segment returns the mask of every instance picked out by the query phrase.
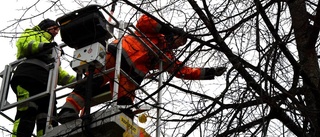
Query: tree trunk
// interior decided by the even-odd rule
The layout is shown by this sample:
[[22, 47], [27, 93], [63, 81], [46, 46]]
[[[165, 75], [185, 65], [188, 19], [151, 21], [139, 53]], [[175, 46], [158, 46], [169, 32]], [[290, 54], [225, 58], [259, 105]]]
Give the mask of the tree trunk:
[[308, 77], [303, 79], [303, 89], [305, 96], [305, 100], [307, 105], [309, 117], [308, 121], [310, 122], [310, 134], [316, 135], [320, 136], [320, 125], [319, 120], [320, 116], [318, 111], [320, 106], [319, 95], [319, 68], [316, 50], [315, 49], [315, 42], [312, 35], [318, 32], [311, 32], [314, 31], [318, 31], [311, 28], [313, 27], [309, 23], [308, 18], [308, 14], [306, 10], [306, 5], [304, 0], [296, 0], [292, 2], [288, 2], [289, 7], [292, 19], [292, 26], [294, 30], [294, 34], [296, 39], [298, 54], [299, 52], [299, 62], [301, 66], [301, 70], [299, 71], [304, 71]]

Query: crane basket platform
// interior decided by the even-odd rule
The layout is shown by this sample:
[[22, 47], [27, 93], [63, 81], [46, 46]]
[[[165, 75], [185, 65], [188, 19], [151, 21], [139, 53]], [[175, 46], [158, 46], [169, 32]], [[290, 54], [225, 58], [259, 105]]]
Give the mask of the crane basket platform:
[[[100, 111], [95, 113], [91, 115], [92, 117], [92, 123], [90, 123], [90, 129], [93, 134], [93, 136], [98, 137], [122, 137], [124, 132], [126, 132], [132, 135], [132, 137], [141, 137], [148, 136], [148, 134], [142, 128], [137, 125], [128, 117], [117, 109], [116, 108], [112, 108], [104, 111]], [[72, 121], [69, 122], [54, 128], [50, 131], [45, 134], [44, 137], [50, 137], [55, 136], [64, 137], [85, 137], [87, 136], [83, 130], [84, 124], [83, 126], [83, 122], [80, 118], [76, 120]]]
[[[124, 28], [129, 29], [130, 24], [119, 23], [112, 17], [118, 24], [114, 25], [108, 24], [100, 10], [104, 10], [107, 14], [111, 15], [99, 5], [90, 5], [65, 15], [57, 19], [60, 26], [62, 41], [65, 43], [56, 47], [61, 49], [64, 45], [76, 49], [74, 59], [71, 64], [73, 69], [79, 74], [86, 70], [90, 63], [97, 67], [103, 67], [105, 55], [103, 54], [108, 44], [107, 40], [113, 36], [113, 27], [116, 27], [123, 32]], [[15, 68], [20, 62], [24, 61], [24, 59], [18, 60], [7, 65], [6, 66], [4, 71], [0, 73], [2, 80], [0, 95], [0, 111], [5, 111], [23, 103], [46, 96], [50, 96], [50, 103], [48, 110], [48, 114], [46, 128], [46, 132], [43, 137], [61, 136], [76, 137], [86, 136], [85, 132], [89, 129], [84, 127], [84, 123], [80, 119], [63, 124], [53, 128], [50, 124], [53, 119], [53, 106], [56, 100], [55, 99], [61, 98], [56, 96], [55, 92], [74, 85], [86, 79], [78, 79], [78, 81], [57, 89], [56, 88], [57, 85], [56, 80], [58, 76], [57, 74], [60, 63], [60, 54], [53, 51], [53, 56], [56, 60], [50, 70], [47, 90], [42, 93], [21, 101], [10, 103], [7, 101], [11, 78]], [[128, 133], [135, 137], [149, 136], [145, 131], [136, 124], [126, 115], [118, 110], [117, 103], [106, 110], [95, 112], [91, 114], [89, 113], [91, 119], [89, 127], [90, 132], [94, 133], [96, 137], [122, 137], [124, 133]], [[117, 96], [117, 91], [115, 87], [112, 96], [111, 91], [107, 91], [99, 95], [92, 97], [93, 102], [90, 103], [93, 106], [107, 101], [116, 102]], [[116, 59], [116, 67], [108, 70], [104, 70], [102, 74], [113, 72], [118, 72], [126, 76], [131, 80], [129, 75], [122, 71], [120, 67], [121, 62]], [[156, 100], [151, 97], [155, 104], [158, 104]], [[117, 48], [118, 52], [121, 54], [121, 48]], [[141, 88], [142, 91], [149, 96], [148, 93]], [[119, 38], [124, 35], [119, 33]], [[128, 32], [134, 34], [132, 30]], [[150, 47], [146, 46], [151, 51], [152, 51]], [[77, 56], [81, 54], [84, 56]], [[115, 82], [114, 86], [118, 84]], [[134, 29], [138, 29], [132, 26]], [[115, 74], [116, 77], [119, 74]], [[90, 53], [87, 51], [91, 50]], [[0, 114], [4, 115], [2, 112]]]

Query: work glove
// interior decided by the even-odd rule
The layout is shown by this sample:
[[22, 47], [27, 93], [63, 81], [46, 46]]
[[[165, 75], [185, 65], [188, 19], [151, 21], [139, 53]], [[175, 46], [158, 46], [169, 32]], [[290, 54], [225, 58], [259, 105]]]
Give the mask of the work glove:
[[225, 67], [217, 67], [215, 70], [215, 76], [220, 76], [228, 69]]
[[49, 43], [44, 43], [43, 46], [43, 50], [46, 50], [51, 49], [56, 46], [57, 46], [57, 43], [56, 42], [53, 42]]
[[219, 67], [215, 68], [205, 68], [205, 74], [204, 79], [214, 79], [215, 76], [220, 76], [225, 72], [227, 68], [225, 67]]

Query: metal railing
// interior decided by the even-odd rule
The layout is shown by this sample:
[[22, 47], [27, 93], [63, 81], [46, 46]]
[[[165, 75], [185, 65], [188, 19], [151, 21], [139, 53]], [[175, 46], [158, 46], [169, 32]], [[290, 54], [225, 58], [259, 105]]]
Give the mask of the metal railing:
[[[50, 104], [48, 108], [48, 114], [46, 128], [46, 132], [50, 131], [53, 127], [52, 128], [51, 122], [53, 117], [52, 115], [54, 110], [53, 108], [55, 104], [56, 99], [60, 99], [67, 96], [69, 94], [64, 94], [56, 97], [56, 92], [64, 89], [69, 87], [73, 87], [76, 83], [81, 83], [87, 80], [86, 78], [77, 81], [61, 87], [57, 88], [58, 71], [60, 63], [60, 52], [63, 47], [68, 46], [63, 43], [63, 44], [58, 45], [57, 49], [53, 50], [52, 54], [55, 60], [54, 67], [50, 70], [49, 74], [47, 90], [24, 100], [19, 101], [12, 103], [8, 103], [8, 96], [10, 84], [10, 80], [14, 71], [18, 64], [26, 60], [26, 58], [21, 59], [13, 62], [5, 66], [5, 68], [0, 74], [2, 78], [2, 82], [0, 90], [0, 96], [1, 94], [0, 103], [0, 115], [1, 115], [13, 122], [13, 120], [2, 112], [15, 107], [20, 104], [38, 99], [45, 96], [50, 96]], [[134, 31], [129, 28], [131, 28], [140, 33], [144, 36], [142, 32], [141, 32], [134, 26], [132, 24], [116, 21], [118, 23], [112, 27], [112, 31], [114, 26], [120, 30], [119, 37], [122, 37], [124, 33], [122, 32], [126, 29], [128, 29], [130, 33], [134, 36], [149, 50], [157, 57], [161, 56], [170, 61], [170, 59], [159, 49], [154, 45], [152, 49], [139, 37], [135, 35]], [[118, 84], [117, 77], [120, 73], [128, 77], [134, 83], [139, 86], [130, 76], [120, 69], [121, 59], [120, 54], [121, 56], [122, 45], [118, 43], [117, 52], [119, 57], [116, 57], [116, 64], [115, 68], [111, 68], [107, 70], [105, 70], [101, 73], [94, 75], [94, 78], [115, 71], [115, 78], [113, 100], [117, 99], [118, 88]], [[157, 105], [161, 104], [161, 95], [158, 95], [158, 99], [150, 98]], [[159, 82], [158, 87], [162, 86], [162, 77], [160, 74], [158, 82]], [[160, 137], [160, 129], [161, 128], [157, 127], [156, 135]], [[160, 117], [161, 110], [158, 107], [157, 116]], [[144, 93], [149, 96], [149, 95], [143, 88], [139, 89]], [[160, 126], [160, 120], [157, 120], [157, 126]], [[153, 51], [154, 49], [158, 50], [157, 53]], [[162, 62], [160, 68], [162, 73]], [[114, 21], [117, 19], [112, 17]], [[149, 39], [149, 43], [153, 43], [150, 41]]]

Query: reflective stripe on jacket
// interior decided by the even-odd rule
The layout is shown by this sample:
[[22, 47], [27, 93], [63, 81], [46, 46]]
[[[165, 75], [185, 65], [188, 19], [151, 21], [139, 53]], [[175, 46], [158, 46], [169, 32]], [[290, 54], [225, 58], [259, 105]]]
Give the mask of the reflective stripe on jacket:
[[35, 28], [30, 29], [26, 29], [21, 35], [16, 43], [17, 49], [18, 50], [17, 55], [17, 59], [23, 58], [24, 57], [28, 57], [36, 54], [42, 51], [43, 49], [43, 44], [46, 43], [51, 43], [49, 42], [53, 39], [52, 38], [51, 34], [47, 32], [42, 30], [37, 26], [33, 27]]

